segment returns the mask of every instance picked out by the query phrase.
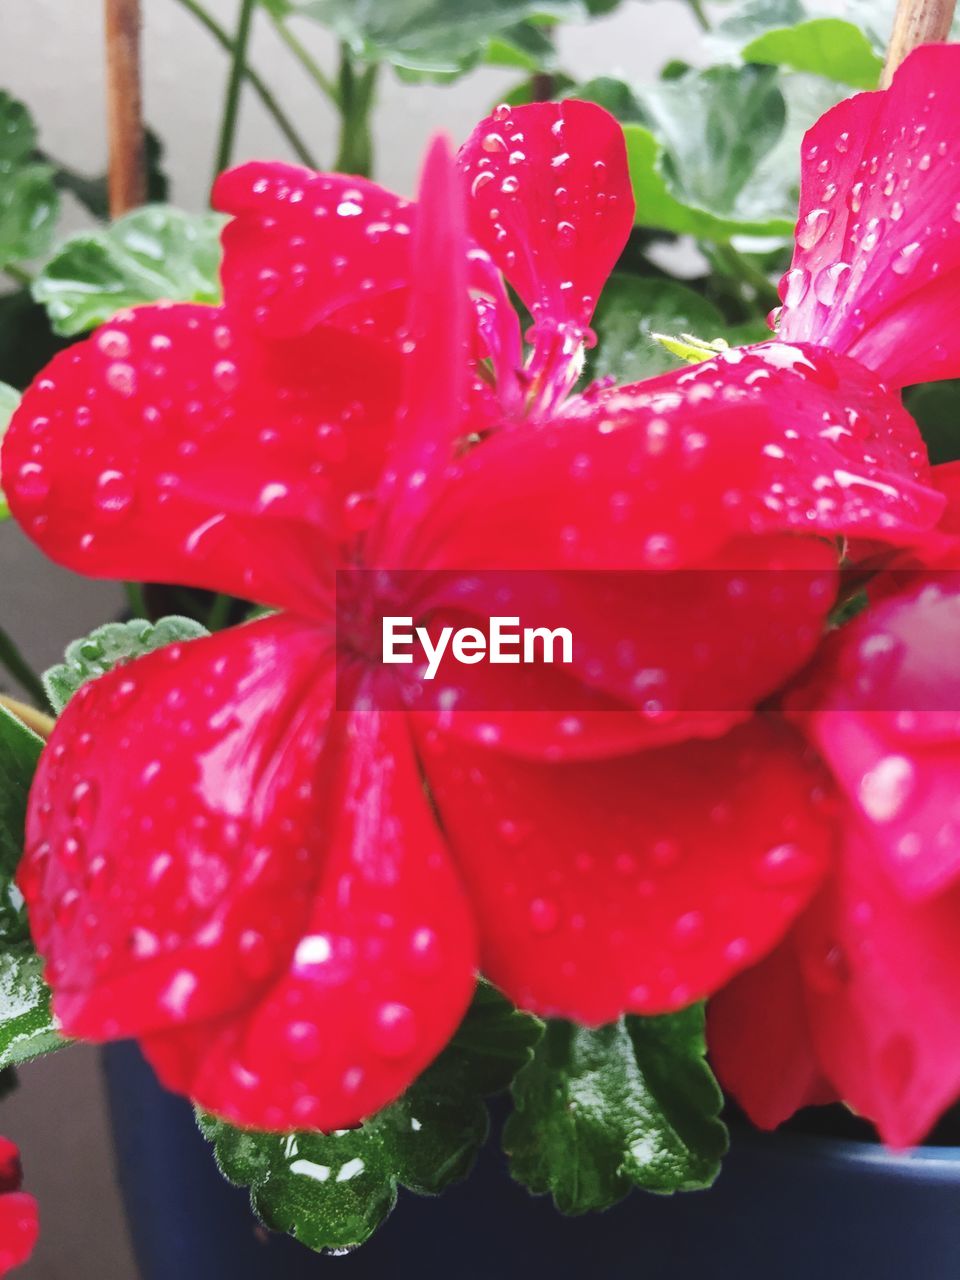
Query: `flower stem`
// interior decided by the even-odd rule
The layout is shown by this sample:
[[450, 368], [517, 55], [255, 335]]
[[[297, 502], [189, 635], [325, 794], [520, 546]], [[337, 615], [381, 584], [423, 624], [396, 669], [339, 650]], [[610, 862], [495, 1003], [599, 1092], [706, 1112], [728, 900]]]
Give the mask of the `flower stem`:
[[342, 119], [339, 151], [334, 167], [339, 172], [369, 177], [372, 167], [372, 138], [370, 128], [370, 115], [378, 69], [377, 63], [360, 70], [356, 67], [347, 45], [342, 44], [339, 78], [339, 100]]
[[757, 305], [768, 310], [779, 305], [780, 300], [775, 287], [763, 272], [730, 244], [716, 244], [707, 251], [707, 255], [716, 269], [729, 278], [749, 287], [753, 294]]
[[232, 58], [224, 104], [214, 175], [214, 179], [230, 166], [235, 142], [241, 92], [245, 71], [253, 16], [256, 0], [240, 0], [240, 8], [236, 33], [232, 47]]
[[299, 62], [310, 77], [335, 106], [340, 107], [340, 95], [337, 87], [302, 42], [289, 28], [286, 22], [271, 9], [267, 9], [267, 14], [278, 35]]
[[19, 648], [7, 632], [0, 628], [0, 663], [7, 671], [13, 679], [17, 681], [36, 703], [40, 707], [47, 707], [48, 701], [43, 684], [21, 653]]
[[205, 624], [208, 631], [213, 632], [221, 630], [227, 625], [233, 601], [231, 595], [220, 593], [215, 596], [208, 612]]
[[688, 7], [696, 20], [702, 31], [707, 32], [711, 30], [711, 25], [709, 20], [703, 7], [702, 0], [687, 0]]
[[132, 617], [137, 618], [149, 619], [149, 612], [142, 583], [127, 580], [123, 585]]
[[[243, 73], [301, 162], [312, 168], [318, 168], [317, 161], [263, 79], [250, 67], [246, 66]], [[225, 51], [232, 52], [233, 42], [229, 34], [206, 10], [198, 0], [177, 0], [185, 9], [192, 14]]]
[[33, 278], [32, 273], [14, 264], [10, 263], [3, 266], [3, 271], [10, 279], [18, 284], [26, 287], [32, 284]]

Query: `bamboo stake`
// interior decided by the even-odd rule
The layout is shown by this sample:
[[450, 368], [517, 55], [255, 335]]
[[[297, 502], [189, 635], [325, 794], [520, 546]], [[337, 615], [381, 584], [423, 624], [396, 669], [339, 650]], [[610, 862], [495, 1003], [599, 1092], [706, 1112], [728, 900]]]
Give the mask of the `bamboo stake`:
[[107, 122], [109, 146], [108, 194], [111, 219], [115, 218], [144, 203], [146, 196], [146, 180], [140, 61], [140, 36], [141, 24], [139, 0], [105, 0]]
[[956, 7], [957, 0], [898, 0], [892, 33], [888, 48], [886, 61], [880, 83], [880, 88], [888, 88], [896, 70], [914, 48], [923, 44], [944, 42], [948, 40]]
[[12, 714], [44, 740], [48, 738], [54, 727], [55, 722], [51, 717], [20, 701], [4, 694], [0, 694], [0, 705]]

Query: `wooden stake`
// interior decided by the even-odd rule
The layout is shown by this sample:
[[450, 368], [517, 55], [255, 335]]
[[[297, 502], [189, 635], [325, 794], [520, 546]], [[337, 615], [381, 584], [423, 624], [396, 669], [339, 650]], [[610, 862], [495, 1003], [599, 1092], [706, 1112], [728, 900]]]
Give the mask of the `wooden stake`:
[[914, 48], [923, 44], [943, 42], [948, 40], [956, 7], [957, 0], [898, 0], [892, 33], [888, 48], [886, 61], [880, 83], [880, 88], [888, 88], [896, 70]]
[[51, 717], [20, 701], [4, 694], [0, 694], [0, 705], [20, 720], [29, 728], [46, 741], [52, 731], [55, 723]]
[[146, 196], [145, 156], [140, 71], [140, 0], [105, 0], [107, 122], [109, 145], [108, 195], [111, 218], [116, 218], [145, 202]]

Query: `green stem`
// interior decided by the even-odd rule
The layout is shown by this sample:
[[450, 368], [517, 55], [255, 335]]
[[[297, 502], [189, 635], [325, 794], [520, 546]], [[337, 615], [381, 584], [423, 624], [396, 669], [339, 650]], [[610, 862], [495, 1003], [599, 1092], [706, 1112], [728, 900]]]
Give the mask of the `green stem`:
[[[318, 162], [309, 149], [263, 79], [248, 65], [244, 70], [244, 75], [256, 93], [301, 162], [311, 168], [318, 168]], [[233, 53], [233, 42], [227, 31], [209, 14], [198, 0], [177, 0], [181, 5], [194, 16], [225, 51]]]
[[144, 591], [143, 584], [138, 582], [128, 581], [123, 584], [132, 617], [137, 618], [149, 619], [149, 612]]
[[378, 68], [376, 63], [358, 71], [346, 45], [342, 45], [339, 78], [339, 98], [342, 121], [338, 155], [334, 166], [337, 171], [360, 176], [369, 176], [372, 169], [372, 142], [370, 119]]
[[779, 305], [780, 301], [775, 287], [762, 271], [729, 244], [715, 244], [707, 254], [715, 267], [726, 276], [746, 285], [751, 289], [758, 304], [768, 310]]
[[230, 595], [219, 593], [215, 597], [210, 607], [205, 624], [210, 633], [221, 630], [227, 625], [233, 601]]
[[14, 640], [0, 627], [0, 663], [30, 696], [38, 707], [45, 708], [49, 706], [43, 683], [27, 662]]
[[702, 4], [702, 0], [687, 0], [688, 6], [694, 17], [698, 23], [702, 31], [707, 32], [711, 30], [711, 25]]
[[26, 270], [14, 264], [10, 263], [3, 267], [4, 274], [19, 285], [27, 287], [32, 284], [33, 280], [32, 274]]
[[340, 95], [337, 87], [302, 42], [289, 28], [282, 18], [269, 8], [267, 14], [278, 35], [299, 62], [310, 77], [335, 106], [340, 107]]
[[235, 142], [241, 93], [245, 73], [253, 16], [256, 0], [241, 0], [236, 33], [232, 48], [232, 57], [225, 98], [214, 175], [214, 179], [230, 166]]

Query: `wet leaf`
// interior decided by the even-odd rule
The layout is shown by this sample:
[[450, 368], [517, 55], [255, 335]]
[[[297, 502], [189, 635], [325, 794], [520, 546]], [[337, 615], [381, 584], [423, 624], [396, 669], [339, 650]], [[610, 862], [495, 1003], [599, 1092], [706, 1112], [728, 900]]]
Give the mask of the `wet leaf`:
[[504, 1129], [504, 1146], [510, 1157], [512, 1175], [536, 1195], [550, 1193], [561, 1212], [576, 1214], [609, 1207], [635, 1187], [662, 1193], [706, 1187], [715, 1179], [727, 1146], [726, 1130], [719, 1117], [723, 1096], [705, 1060], [703, 1006], [693, 1006], [677, 1014], [651, 1018], [628, 1017], [595, 1030], [560, 1021], [550, 1022], [529, 1063], [518, 1075], [512, 1088], [516, 1109]]
[[143, 619], [107, 624], [95, 630], [87, 636], [73, 641], [66, 650], [64, 662], [54, 666], [44, 673], [43, 682], [52, 707], [58, 715], [76, 691], [84, 684], [121, 664], [171, 644], [190, 640], [208, 634], [205, 628], [189, 618], [170, 615], [153, 624]]
[[[20, 400], [20, 394], [13, 388], [4, 383], [0, 382], [0, 444], [10, 420]], [[9, 508], [5, 499], [2, 486], [2, 473], [0, 473], [0, 521], [9, 517]]]
[[851, 23], [835, 17], [808, 20], [795, 26], [771, 30], [756, 37], [740, 51], [744, 61], [785, 66], [800, 71], [816, 74], [837, 82], [862, 89], [876, 89], [882, 67], [882, 60], [873, 50], [865, 35]]
[[670, 280], [641, 278], [614, 273], [603, 290], [592, 323], [598, 339], [597, 345], [588, 355], [585, 370], [586, 381], [613, 375], [619, 383], [631, 383], [675, 367], [679, 362], [653, 337], [655, 333], [695, 333], [712, 338], [723, 331], [725, 321], [720, 312], [707, 299], [681, 284]]
[[43, 1054], [65, 1043], [54, 1027], [49, 1006], [49, 992], [42, 978], [42, 962], [32, 946], [22, 897], [13, 880], [22, 853], [27, 796], [43, 741], [4, 708], [0, 706], [0, 1069]]
[[252, 1206], [269, 1228], [287, 1232], [313, 1249], [346, 1249], [366, 1241], [393, 1208], [399, 1185], [420, 1194], [434, 1194], [467, 1175], [489, 1129], [484, 1097], [507, 1088], [517, 1071], [526, 1063], [543, 1027], [537, 1019], [519, 1013], [489, 985], [481, 983], [472, 1005], [450, 1045], [402, 1097], [357, 1128], [328, 1135], [312, 1132], [278, 1135], [239, 1130], [209, 1115], [198, 1114], [201, 1130], [214, 1145], [219, 1168], [232, 1183], [249, 1186]]
[[35, 152], [37, 138], [35, 126], [26, 106], [0, 90], [0, 267], [36, 257], [47, 250], [59, 208], [59, 201], [50, 166], [36, 161]]
[[34, 298], [45, 305], [54, 330], [65, 337], [88, 331], [125, 307], [163, 300], [217, 303], [220, 295], [219, 274], [220, 252], [219, 233], [223, 220], [215, 215], [193, 215], [168, 206], [152, 205], [134, 211], [103, 230], [81, 233], [68, 239], [41, 271], [33, 285]]

